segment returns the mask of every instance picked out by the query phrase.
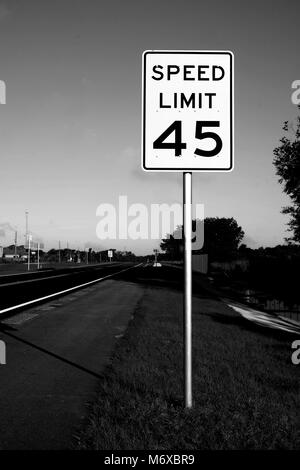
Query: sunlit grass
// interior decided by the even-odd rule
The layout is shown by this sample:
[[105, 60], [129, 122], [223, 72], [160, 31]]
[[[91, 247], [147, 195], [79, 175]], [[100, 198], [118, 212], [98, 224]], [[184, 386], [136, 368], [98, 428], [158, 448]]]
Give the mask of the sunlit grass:
[[183, 410], [182, 381], [182, 295], [179, 291], [148, 288], [124, 337], [119, 342], [114, 353], [111, 366], [107, 368], [100, 383], [97, 399], [91, 408], [88, 422], [78, 440], [79, 447], [85, 449], [217, 449], [254, 449], [299, 448], [299, 368], [291, 363], [291, 343], [294, 337], [254, 326], [217, 300], [194, 298], [194, 354], [193, 358], [195, 407], [190, 411]]

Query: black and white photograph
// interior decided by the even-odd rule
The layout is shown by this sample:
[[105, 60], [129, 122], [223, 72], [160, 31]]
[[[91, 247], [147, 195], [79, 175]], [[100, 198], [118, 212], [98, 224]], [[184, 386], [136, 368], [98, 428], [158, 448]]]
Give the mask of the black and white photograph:
[[300, 450], [300, 28], [300, 3], [296, 0], [151, 0], [0, 0], [0, 455], [59, 456], [67, 451], [76, 465], [87, 465], [91, 455], [97, 464], [130, 468], [152, 466], [199, 466], [205, 457], [239, 455], [244, 465], [249, 456]]

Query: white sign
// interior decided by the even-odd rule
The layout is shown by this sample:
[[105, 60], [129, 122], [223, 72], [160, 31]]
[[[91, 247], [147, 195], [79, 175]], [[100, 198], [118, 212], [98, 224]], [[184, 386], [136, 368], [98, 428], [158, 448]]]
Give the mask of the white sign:
[[33, 236], [30, 234], [31, 235], [27, 235], [27, 239], [24, 246], [25, 249], [29, 249], [29, 240], [30, 242], [30, 249], [33, 250], [33, 249], [38, 250], [43, 250], [44, 248], [44, 243], [33, 240]]
[[145, 51], [143, 55], [143, 95], [142, 166], [145, 171], [231, 171], [233, 167], [233, 54], [229, 51]]
[[112, 250], [108, 250], [108, 257], [111, 258], [113, 257], [113, 251]]

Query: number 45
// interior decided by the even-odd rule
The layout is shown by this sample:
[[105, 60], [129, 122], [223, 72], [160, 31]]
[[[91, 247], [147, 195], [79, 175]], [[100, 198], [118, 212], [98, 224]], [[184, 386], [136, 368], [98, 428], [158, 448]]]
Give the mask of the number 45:
[[[181, 156], [182, 150], [187, 148], [186, 143], [182, 142], [182, 121], [175, 121], [154, 141], [153, 146], [154, 149], [174, 149], [175, 153], [175, 156]], [[196, 148], [194, 152], [195, 155], [206, 157], [212, 157], [217, 155], [221, 151], [222, 147], [222, 141], [219, 135], [213, 132], [203, 132], [202, 129], [204, 127], [220, 127], [220, 121], [196, 121], [196, 127], [195, 136], [197, 139], [202, 140], [209, 138], [213, 139], [215, 142], [215, 146], [212, 150], [207, 150]], [[164, 141], [170, 134], [175, 133], [175, 142], [168, 143]]]

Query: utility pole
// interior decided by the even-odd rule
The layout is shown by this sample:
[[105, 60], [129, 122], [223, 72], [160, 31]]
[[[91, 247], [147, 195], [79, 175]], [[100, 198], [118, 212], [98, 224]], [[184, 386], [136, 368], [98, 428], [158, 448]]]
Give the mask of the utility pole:
[[29, 233], [28, 236], [28, 261], [27, 259], [28, 263], [28, 271], [30, 271], [30, 264], [31, 248], [31, 243], [32, 237]]
[[15, 240], [14, 241], [15, 245], [14, 254], [17, 255], [17, 231], [15, 231]]
[[60, 240], [59, 243], [59, 265], [61, 262], [61, 249]]
[[27, 242], [28, 236], [28, 211], [26, 211], [25, 214], [26, 230], [26, 234], [25, 236]]
[[40, 267], [40, 252], [39, 254], [40, 250], [40, 242], [38, 242], [37, 249], [37, 267], [38, 271]]
[[28, 211], [25, 211], [25, 243], [24, 245], [26, 250], [26, 246], [28, 246], [28, 235], [29, 237], [28, 230]]
[[27, 245], [27, 256], [28, 272], [30, 269], [30, 238], [28, 226], [28, 216], [29, 212], [27, 211], [25, 211], [25, 231], [26, 229], [25, 238], [25, 250]]

